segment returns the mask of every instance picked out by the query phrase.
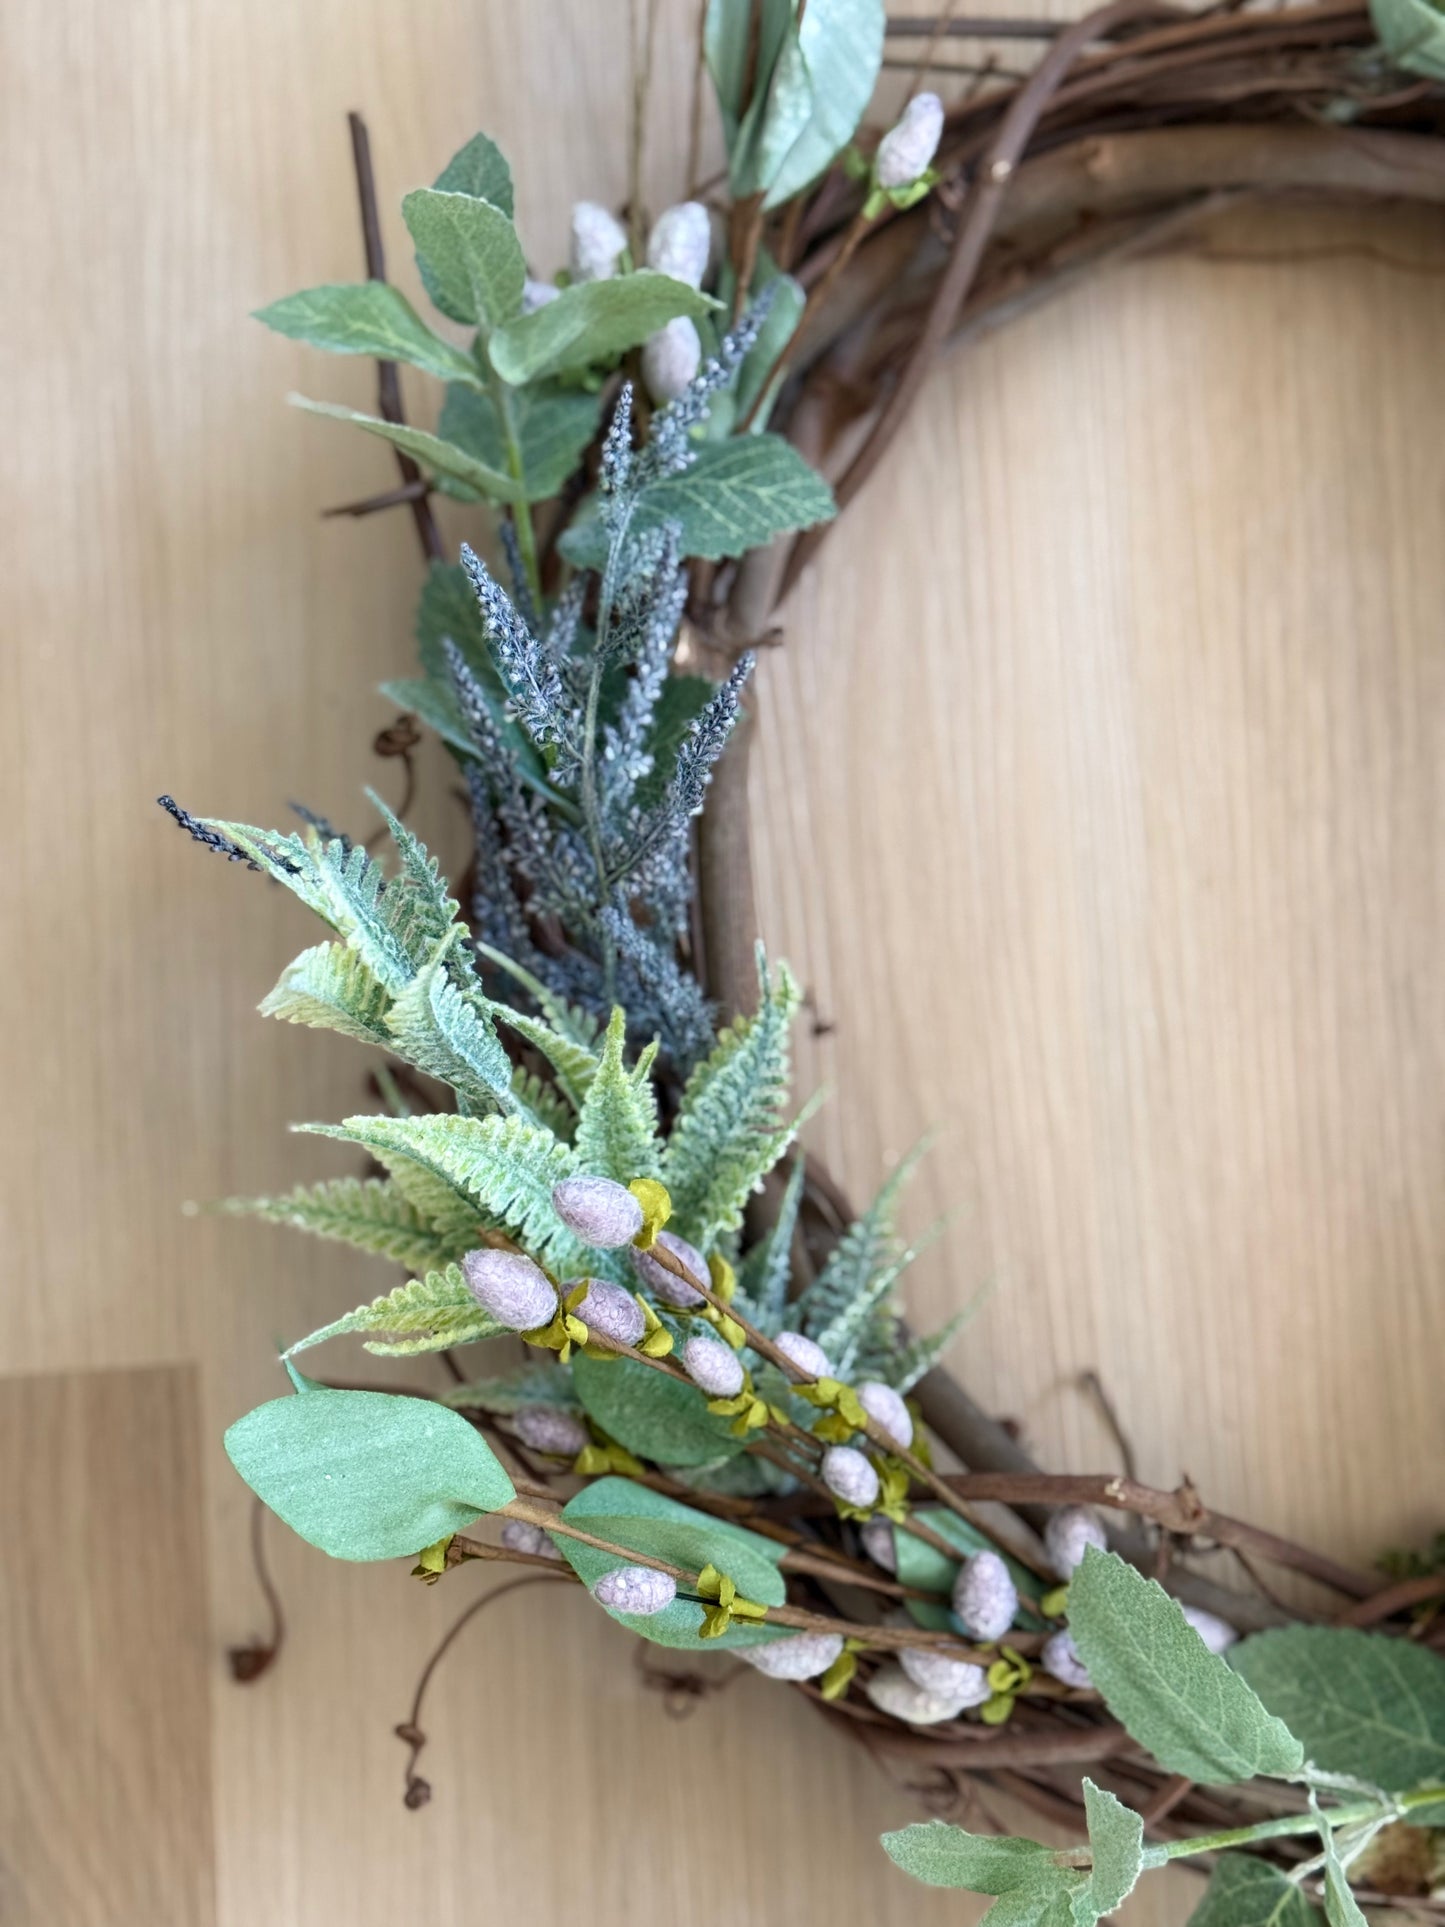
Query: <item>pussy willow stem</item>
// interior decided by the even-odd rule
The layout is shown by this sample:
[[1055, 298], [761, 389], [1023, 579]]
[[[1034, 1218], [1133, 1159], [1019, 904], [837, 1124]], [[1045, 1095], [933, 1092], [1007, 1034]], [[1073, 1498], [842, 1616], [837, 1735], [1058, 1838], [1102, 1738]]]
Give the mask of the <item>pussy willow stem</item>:
[[1445, 1800], [1445, 1787], [1436, 1786], [1416, 1790], [1387, 1801], [1363, 1800], [1316, 1813], [1308, 1812], [1287, 1815], [1246, 1826], [1164, 1843], [1144, 1850], [1143, 1865], [1147, 1870], [1161, 1867], [1172, 1861], [1205, 1852], [1216, 1852], [1269, 1839], [1318, 1832], [1321, 1820], [1332, 1829], [1368, 1822], [1398, 1812], [1407, 1812]]

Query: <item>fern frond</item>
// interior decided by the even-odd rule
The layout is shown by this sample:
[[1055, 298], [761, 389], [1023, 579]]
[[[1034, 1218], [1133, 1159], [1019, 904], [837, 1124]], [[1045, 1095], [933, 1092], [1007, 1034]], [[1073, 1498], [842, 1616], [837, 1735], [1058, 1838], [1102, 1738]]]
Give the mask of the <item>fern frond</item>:
[[576, 1112], [558, 1086], [548, 1083], [534, 1072], [518, 1065], [513, 1071], [511, 1086], [511, 1104], [515, 1112], [526, 1120], [552, 1132], [559, 1140], [569, 1143], [573, 1141], [577, 1121]]
[[452, 933], [445, 935], [439, 948], [442, 953], [425, 966], [394, 1002], [386, 1020], [397, 1052], [418, 1069], [449, 1084], [468, 1111], [485, 1113], [506, 1105], [510, 1099], [512, 1064], [491, 1020], [489, 1003], [477, 993], [476, 999], [466, 997], [448, 975], [446, 951], [452, 944]]
[[738, 1289], [752, 1309], [752, 1321], [770, 1337], [786, 1327], [791, 1270], [791, 1249], [807, 1171], [800, 1155], [793, 1165], [775, 1222], [768, 1234], [750, 1249], [739, 1271]]
[[671, 1195], [676, 1226], [706, 1253], [720, 1235], [739, 1226], [746, 1200], [792, 1139], [794, 1127], [779, 1123], [790, 1075], [789, 1027], [799, 1001], [799, 991], [786, 965], [779, 965], [775, 985], [759, 947], [759, 1005], [755, 1016], [735, 1020], [720, 1036], [716, 1047], [691, 1075], [662, 1161], [662, 1177]]
[[285, 1224], [391, 1260], [421, 1275], [460, 1257], [471, 1241], [439, 1233], [393, 1183], [347, 1177], [300, 1187], [285, 1196], [227, 1199], [218, 1208], [229, 1213], [259, 1217], [275, 1224]]
[[830, 1328], [868, 1289], [879, 1270], [896, 1263], [900, 1248], [896, 1225], [900, 1193], [929, 1145], [925, 1139], [890, 1174], [866, 1212], [855, 1221], [835, 1246], [818, 1277], [796, 1301], [795, 1310], [800, 1329], [822, 1345], [821, 1333]]
[[938, 1331], [912, 1339], [905, 1347], [895, 1348], [891, 1356], [881, 1364], [876, 1375], [901, 1394], [907, 1394], [924, 1375], [935, 1367], [959, 1334], [976, 1313], [980, 1300], [976, 1299], [951, 1318]]
[[588, 1268], [588, 1254], [561, 1221], [552, 1205], [552, 1186], [578, 1169], [573, 1150], [543, 1129], [515, 1117], [474, 1118], [442, 1114], [402, 1119], [356, 1115], [337, 1126], [308, 1125], [305, 1130], [364, 1145], [393, 1173], [399, 1163], [411, 1163], [432, 1174], [475, 1210], [501, 1223], [538, 1262], [579, 1275]]
[[581, 1107], [574, 1141], [579, 1166], [586, 1174], [609, 1177], [625, 1185], [637, 1177], [657, 1178], [660, 1167], [656, 1104], [648, 1074], [657, 1049], [651, 1045], [634, 1071], [628, 1072], [623, 1059], [627, 1016], [620, 1006], [614, 1008], [605, 1037], [601, 1059]]
[[495, 1414], [508, 1415], [531, 1405], [574, 1407], [580, 1406], [569, 1370], [553, 1365], [528, 1365], [507, 1376], [479, 1380], [453, 1387], [443, 1394], [442, 1402], [452, 1407], [481, 1409]]
[[934, 1242], [941, 1229], [941, 1223], [932, 1227], [917, 1244], [906, 1248], [876, 1271], [860, 1294], [816, 1335], [816, 1341], [827, 1353], [839, 1375], [849, 1376], [858, 1371], [860, 1356], [867, 1346], [877, 1358], [880, 1348], [890, 1346], [896, 1321], [895, 1296], [899, 1279], [906, 1268]]
[[368, 788], [366, 794], [386, 823], [400, 858], [400, 872], [386, 882], [388, 919], [409, 957], [424, 956], [437, 950], [450, 933], [459, 928], [460, 906], [450, 895], [450, 887], [437, 862], [411, 830], [398, 819], [374, 790]]
[[505, 1330], [473, 1299], [459, 1265], [453, 1263], [396, 1288], [308, 1335], [288, 1349], [287, 1357], [339, 1335], [370, 1334], [364, 1341], [366, 1350], [385, 1356], [403, 1356], [439, 1350], [501, 1334]]
[[393, 1048], [386, 1020], [392, 997], [361, 957], [339, 942], [324, 942], [300, 954], [286, 969], [259, 1007], [261, 1014], [309, 1027], [331, 1029], [353, 1039], [385, 1049]]

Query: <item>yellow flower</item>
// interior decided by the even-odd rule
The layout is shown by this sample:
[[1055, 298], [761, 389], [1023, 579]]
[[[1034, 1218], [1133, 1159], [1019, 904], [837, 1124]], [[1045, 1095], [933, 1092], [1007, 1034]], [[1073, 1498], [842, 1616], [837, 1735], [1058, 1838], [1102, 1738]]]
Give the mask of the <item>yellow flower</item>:
[[704, 1622], [697, 1636], [703, 1639], [719, 1638], [727, 1631], [734, 1617], [758, 1622], [765, 1618], [767, 1607], [740, 1596], [733, 1580], [709, 1562], [699, 1574], [696, 1588], [701, 1600], [716, 1602], [703, 1606]]
[[646, 1178], [633, 1179], [627, 1187], [642, 1208], [644, 1220], [642, 1229], [637, 1233], [632, 1242], [638, 1249], [647, 1250], [655, 1243], [657, 1234], [666, 1224], [671, 1215], [671, 1199], [666, 1187], [657, 1180]]

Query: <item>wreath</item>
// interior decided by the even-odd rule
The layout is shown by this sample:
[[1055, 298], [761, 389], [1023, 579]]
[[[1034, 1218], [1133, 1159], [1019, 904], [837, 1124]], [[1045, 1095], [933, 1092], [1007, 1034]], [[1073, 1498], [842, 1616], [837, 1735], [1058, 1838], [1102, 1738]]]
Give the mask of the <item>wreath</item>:
[[[377, 414], [302, 402], [394, 445], [399, 485], [343, 512], [409, 509], [428, 567], [417, 616], [421, 674], [385, 687], [405, 712], [376, 747], [409, 760], [424, 725], [454, 753], [475, 836], [466, 915], [425, 847], [377, 798], [391, 863], [308, 810], [289, 834], [168, 810], [202, 844], [287, 886], [328, 925], [260, 1008], [380, 1049], [375, 1110], [314, 1130], [365, 1150], [376, 1172], [231, 1204], [405, 1266], [407, 1280], [286, 1349], [291, 1390], [232, 1425], [226, 1447], [260, 1503], [334, 1558], [408, 1561], [429, 1585], [476, 1561], [524, 1568], [513, 1585], [572, 1585], [642, 1640], [689, 1656], [725, 1651], [796, 1692], [939, 1810], [988, 1815], [979, 1788], [1016, 1796], [1080, 1841], [1063, 1849], [933, 1819], [885, 1837], [892, 1859], [920, 1880], [993, 1894], [995, 1927], [1084, 1927], [1118, 1907], [1143, 1872], [1179, 1860], [1211, 1872], [1199, 1927], [1360, 1922], [1362, 1905], [1432, 1911], [1445, 1821], [1445, 1545], [1394, 1557], [1382, 1579], [1213, 1510], [1197, 1490], [1042, 1471], [939, 1363], [960, 1325], [918, 1337], [899, 1315], [901, 1167], [859, 1216], [800, 1144], [787, 1089], [796, 982], [757, 942], [745, 794], [752, 651], [884, 452], [945, 349], [1247, 197], [1445, 201], [1445, 21], [1425, 0], [1184, 11], [1156, 0], [1115, 0], [1076, 23], [884, 19], [880, 0], [709, 0], [701, 12], [688, 196], [647, 222], [638, 189], [651, 40], [639, 52], [628, 207], [576, 206], [568, 269], [535, 279], [515, 227], [510, 167], [482, 134], [401, 205], [436, 327], [387, 282], [365, 125], [351, 117], [368, 279], [284, 297], [259, 316], [282, 335], [378, 362]], [[437, 1352], [450, 1374], [433, 1398], [328, 1385], [296, 1362], [314, 1345], [349, 1334], [384, 1357]], [[436, 494], [492, 509], [506, 584], [472, 548], [446, 556], [431, 505]], [[882, 138], [860, 133], [890, 35], [916, 45], [908, 105]], [[960, 41], [994, 46], [949, 110], [923, 84]], [[398, 362], [446, 384], [434, 432], [404, 420]], [[706, 80], [726, 137], [725, 173], [697, 179]], [[409, 1806], [423, 1802], [421, 1691], [402, 1735]], [[1266, 1567], [1313, 1580], [1328, 1615], [1282, 1602]], [[1197, 1553], [1232, 1552], [1249, 1587], [1231, 1591], [1196, 1569]], [[280, 1637], [233, 1657], [240, 1677], [261, 1671]], [[1024, 72], [1001, 65], [1003, 42], [1043, 46]]]

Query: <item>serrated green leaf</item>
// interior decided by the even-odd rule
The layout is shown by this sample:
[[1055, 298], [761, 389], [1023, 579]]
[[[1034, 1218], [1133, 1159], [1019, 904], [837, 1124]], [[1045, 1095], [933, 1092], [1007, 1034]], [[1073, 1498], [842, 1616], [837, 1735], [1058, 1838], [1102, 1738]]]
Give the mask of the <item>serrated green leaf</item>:
[[444, 1266], [460, 1253], [455, 1236], [442, 1236], [392, 1182], [345, 1177], [295, 1189], [283, 1196], [227, 1199], [220, 1208], [230, 1213], [258, 1217], [272, 1223], [283, 1224], [381, 1256], [421, 1274]]
[[466, 194], [486, 201], [510, 218], [514, 216], [514, 188], [509, 164], [496, 144], [483, 133], [478, 133], [455, 154], [432, 185], [438, 191]]
[[484, 329], [497, 328], [520, 314], [526, 274], [525, 259], [510, 217], [486, 201], [463, 192], [416, 189], [402, 200], [403, 217], [412, 236], [430, 295], [442, 312], [457, 321], [475, 323]]
[[770, 1336], [782, 1329], [791, 1278], [791, 1249], [806, 1178], [806, 1162], [800, 1157], [795, 1160], [775, 1220], [765, 1237], [750, 1247], [738, 1272], [738, 1290], [754, 1309], [756, 1323]]
[[327, 284], [285, 297], [256, 312], [254, 317], [276, 332], [334, 353], [367, 355], [383, 360], [407, 362], [443, 380], [480, 388], [483, 378], [471, 359], [432, 332], [400, 292], [385, 282], [370, 281], [358, 284]]
[[[626, 1012], [615, 1006], [605, 1036], [601, 1059], [581, 1107], [574, 1142], [579, 1168], [588, 1175], [609, 1177], [622, 1184], [659, 1175], [660, 1166], [656, 1102], [644, 1065], [641, 1076], [628, 1070], [624, 1061]], [[649, 1067], [654, 1050], [646, 1058]]]
[[229, 1428], [224, 1443], [233, 1464], [251, 1489], [301, 1537], [337, 1559], [367, 1561], [410, 1556], [512, 1501], [516, 1490], [482, 1437], [461, 1416], [431, 1401], [370, 1392], [309, 1390], [261, 1405]]
[[288, 1349], [288, 1357], [340, 1335], [365, 1334], [365, 1348], [382, 1356], [407, 1356], [439, 1350], [496, 1336], [505, 1330], [478, 1303], [468, 1290], [464, 1274], [455, 1262], [379, 1296], [306, 1336]]
[[673, 1468], [709, 1465], [731, 1458], [744, 1449], [745, 1441], [732, 1435], [729, 1419], [709, 1413], [705, 1395], [694, 1387], [631, 1359], [595, 1360], [579, 1354], [571, 1362], [574, 1387], [585, 1410], [603, 1431], [632, 1453]]
[[1371, 19], [1382, 48], [1395, 64], [1409, 71], [1435, 79], [1445, 79], [1445, 15], [1428, 0], [1370, 0]]
[[1234, 1784], [1259, 1775], [1286, 1777], [1297, 1772], [1304, 1758], [1300, 1743], [1225, 1660], [1209, 1652], [1168, 1593], [1115, 1555], [1090, 1547], [1069, 1585], [1069, 1628], [1081, 1658], [1107, 1705], [1133, 1738], [1170, 1773], [1183, 1774], [1201, 1784]]
[[475, 1118], [443, 1114], [408, 1118], [355, 1116], [338, 1126], [310, 1125], [299, 1127], [310, 1132], [364, 1145], [393, 1173], [398, 1159], [413, 1163], [437, 1177], [480, 1212], [505, 1226], [537, 1261], [578, 1277], [597, 1268], [597, 1254], [589, 1254], [557, 1216], [551, 1194], [555, 1183], [577, 1173], [574, 1152], [541, 1129], [514, 1117]]
[[763, 192], [765, 209], [775, 208], [812, 183], [831, 163], [853, 135], [874, 91], [881, 63], [885, 18], [883, 0], [810, 0], [799, 21], [784, 32], [765, 98], [748, 117], [733, 150], [731, 180], [735, 196]]
[[576, 1408], [578, 1404], [568, 1370], [550, 1362], [546, 1365], [528, 1365], [504, 1376], [480, 1379], [451, 1387], [442, 1395], [443, 1402], [455, 1408], [473, 1408], [504, 1416], [538, 1405]]
[[397, 1052], [416, 1068], [447, 1083], [473, 1112], [510, 1108], [512, 1064], [490, 1018], [487, 999], [466, 995], [449, 976], [444, 956], [423, 968], [394, 1002], [386, 1020]]
[[[1300, 1625], [1257, 1634], [1230, 1650], [1230, 1663], [1268, 1709], [1295, 1732], [1312, 1764], [1331, 1772], [1349, 1774], [1397, 1793], [1445, 1780], [1445, 1659], [1421, 1645], [1359, 1630]], [[1445, 1807], [1429, 1810], [1445, 1820]]]
[[574, 1141], [577, 1119], [576, 1112], [557, 1086], [546, 1082], [524, 1066], [516, 1066], [513, 1072], [511, 1088], [512, 1105], [519, 1113], [565, 1142], [570, 1143]]
[[391, 1001], [390, 994], [361, 958], [341, 943], [325, 942], [302, 953], [283, 971], [276, 985], [258, 1007], [261, 1014], [309, 1027], [335, 1030], [357, 1041], [389, 1050], [392, 1041], [385, 1021]]
[[1296, 1885], [1262, 1859], [1232, 1853], [1223, 1855], [1215, 1866], [1206, 1895], [1189, 1918], [1188, 1927], [1320, 1927], [1321, 1915]]
[[1105, 1789], [1101, 1789], [1085, 1776], [1082, 1784], [1092, 1864], [1086, 1885], [1073, 1900], [1075, 1919], [1088, 1927], [1101, 1916], [1113, 1912], [1133, 1890], [1143, 1866], [1143, 1819]]
[[501, 378], [517, 388], [543, 377], [579, 371], [641, 344], [669, 320], [678, 316], [701, 317], [717, 306], [712, 298], [668, 276], [644, 269], [625, 275], [574, 284], [543, 306], [496, 329], [488, 342], [492, 365]]
[[793, 1127], [779, 1125], [779, 1114], [787, 1094], [790, 1064], [789, 1029], [799, 1001], [799, 991], [786, 965], [779, 965], [775, 983], [759, 953], [759, 1006], [755, 1016], [737, 1019], [720, 1036], [715, 1049], [690, 1075], [662, 1161], [662, 1178], [673, 1200], [673, 1224], [706, 1254], [718, 1237], [739, 1227], [746, 1200], [792, 1139]]
[[487, 500], [511, 503], [519, 499], [520, 490], [510, 476], [489, 467], [431, 433], [406, 425], [396, 424], [366, 414], [292, 394], [288, 399], [292, 404], [318, 416], [350, 424], [392, 443], [430, 470], [456, 480]]
[[[513, 422], [520, 449], [527, 501], [536, 502], [554, 497], [575, 470], [597, 430], [602, 397], [583, 389], [540, 381], [517, 390], [512, 401]], [[492, 398], [456, 384], [449, 388], [437, 426], [441, 437], [497, 471], [507, 470], [508, 452]]]
[[[563, 1508], [563, 1520], [633, 1551], [697, 1573], [709, 1562], [733, 1579], [741, 1596], [771, 1607], [786, 1603], [786, 1585], [777, 1564], [784, 1547], [751, 1532], [725, 1523], [627, 1479], [606, 1476], [585, 1487]], [[605, 1610], [620, 1623], [654, 1643], [690, 1651], [732, 1649], [761, 1644], [787, 1634], [766, 1625], [736, 1621], [719, 1639], [701, 1641], [697, 1631], [704, 1618], [697, 1602], [680, 1597], [658, 1614], [640, 1615]], [[628, 1561], [555, 1533], [553, 1542], [589, 1588], [603, 1573], [625, 1566]]]

